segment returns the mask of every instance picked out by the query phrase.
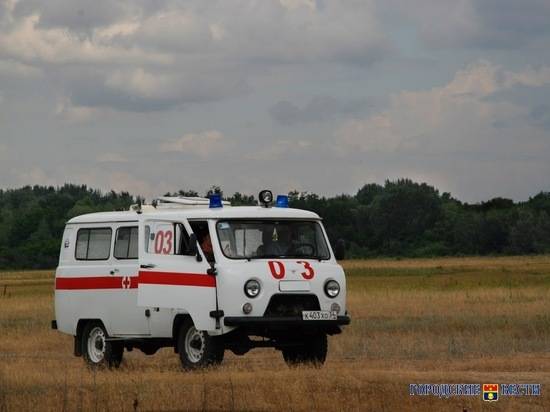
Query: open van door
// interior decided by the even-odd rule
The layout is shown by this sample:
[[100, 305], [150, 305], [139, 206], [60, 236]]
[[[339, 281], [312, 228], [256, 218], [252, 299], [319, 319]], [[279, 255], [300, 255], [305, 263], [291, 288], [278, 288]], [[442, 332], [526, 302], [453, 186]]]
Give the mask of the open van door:
[[138, 290], [138, 305], [143, 307], [158, 308], [169, 308], [181, 313], [189, 313], [197, 329], [211, 331], [216, 329], [216, 319], [209, 314], [217, 310], [216, 297], [216, 277], [206, 273], [210, 266], [199, 247], [198, 253], [200, 257], [193, 253], [190, 241], [191, 228], [186, 220], [180, 221], [173, 221], [161, 219], [144, 219], [140, 224], [140, 262]]

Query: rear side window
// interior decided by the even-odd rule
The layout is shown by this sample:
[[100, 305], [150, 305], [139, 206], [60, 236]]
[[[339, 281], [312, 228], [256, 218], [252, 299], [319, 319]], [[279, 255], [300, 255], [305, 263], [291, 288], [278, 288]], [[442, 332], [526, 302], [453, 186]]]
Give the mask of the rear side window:
[[114, 257], [118, 259], [138, 259], [138, 227], [136, 226], [134, 227], [122, 227], [117, 230], [115, 242], [114, 253]]
[[78, 260], [106, 260], [110, 257], [110, 252], [112, 232], [111, 228], [94, 228], [92, 229], [82, 229], [78, 230], [75, 254], [75, 258]]

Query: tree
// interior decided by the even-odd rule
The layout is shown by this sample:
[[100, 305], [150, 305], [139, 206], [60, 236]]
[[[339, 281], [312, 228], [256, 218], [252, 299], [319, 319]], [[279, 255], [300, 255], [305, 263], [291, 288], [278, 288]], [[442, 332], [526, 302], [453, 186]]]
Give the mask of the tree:
[[373, 199], [370, 212], [372, 225], [372, 231], [375, 242], [384, 251], [391, 254], [399, 254], [410, 245], [421, 239], [427, 230], [433, 229], [441, 213], [441, 201], [437, 190], [425, 183], [421, 184], [415, 183], [408, 179], [401, 179], [396, 182], [387, 181], [384, 187], [384, 191]]
[[[345, 240], [349, 256], [359, 257], [372, 256], [430, 256], [456, 254], [550, 253], [550, 192], [541, 192], [523, 203], [516, 203], [509, 199], [496, 198], [477, 204], [462, 203], [447, 193], [439, 194], [437, 189], [424, 183], [416, 183], [407, 178], [394, 181], [386, 181], [383, 186], [375, 183], [364, 184], [355, 195], [342, 194], [330, 197], [320, 196], [314, 193], [293, 191], [289, 193], [290, 206], [315, 212], [321, 216], [333, 247], [340, 238]], [[58, 256], [59, 246], [66, 221], [75, 216], [100, 211], [126, 210], [140, 199], [126, 192], [111, 191], [103, 193], [83, 185], [66, 184], [60, 187], [46, 186], [25, 186], [18, 189], [0, 190], [0, 268], [42, 268], [55, 266]], [[254, 196], [238, 192], [227, 198], [234, 206], [258, 204]], [[178, 190], [167, 196], [197, 196], [198, 192], [191, 190]], [[214, 193], [223, 195], [222, 189], [214, 184], [207, 192], [207, 196]]]
[[230, 201], [230, 202], [232, 206], [253, 206], [257, 205], [257, 202], [254, 196], [243, 194], [236, 192], [235, 194], [226, 200]]
[[357, 193], [356, 196], [357, 201], [362, 204], [367, 205], [371, 204], [375, 197], [376, 197], [384, 192], [384, 187], [375, 183], [365, 184]]

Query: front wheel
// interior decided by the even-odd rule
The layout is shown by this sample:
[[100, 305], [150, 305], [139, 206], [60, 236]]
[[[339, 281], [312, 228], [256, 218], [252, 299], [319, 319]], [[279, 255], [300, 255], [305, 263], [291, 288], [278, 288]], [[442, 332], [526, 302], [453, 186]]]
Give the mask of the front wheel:
[[206, 331], [200, 331], [196, 329], [191, 319], [187, 319], [181, 326], [179, 330], [177, 344], [180, 358], [183, 369], [188, 370], [195, 370], [216, 365], [222, 362], [224, 353], [224, 348], [220, 338], [210, 336]]
[[118, 368], [122, 360], [124, 347], [120, 342], [107, 341], [107, 332], [101, 322], [91, 321], [85, 325], [82, 335], [82, 352], [84, 359], [91, 368], [112, 367]]
[[305, 338], [302, 344], [287, 348], [282, 349], [283, 358], [289, 366], [297, 366], [301, 364], [312, 364], [316, 366], [321, 366], [325, 363], [328, 347], [328, 343], [326, 334], [317, 335]]

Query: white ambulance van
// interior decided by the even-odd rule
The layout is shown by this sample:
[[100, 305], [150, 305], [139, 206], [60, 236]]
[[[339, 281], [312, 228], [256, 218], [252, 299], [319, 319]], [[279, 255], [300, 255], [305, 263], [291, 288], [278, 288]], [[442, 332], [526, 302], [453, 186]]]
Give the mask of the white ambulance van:
[[163, 347], [172, 347], [179, 354], [184, 370], [196, 369], [221, 363], [226, 349], [241, 355], [256, 347], [272, 347], [280, 350], [287, 364], [307, 362], [323, 364], [327, 353], [327, 335], [339, 334], [350, 321], [346, 308], [346, 283], [342, 267], [337, 263], [319, 216], [312, 212], [288, 208], [288, 198], [280, 195], [274, 205], [271, 191], [261, 191], [259, 207], [232, 207], [215, 195], [210, 198], [160, 198], [151, 205], [133, 207], [130, 211], [85, 214], [68, 221], [63, 236], [55, 283], [55, 318], [51, 327], [74, 337], [74, 354], [82, 357], [92, 367], [119, 367], [125, 350], [139, 349], [150, 356]]

